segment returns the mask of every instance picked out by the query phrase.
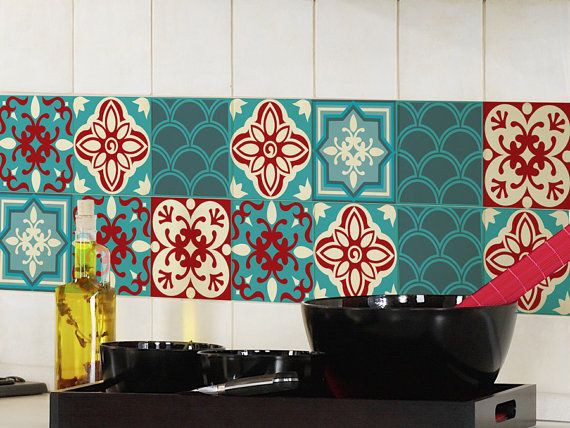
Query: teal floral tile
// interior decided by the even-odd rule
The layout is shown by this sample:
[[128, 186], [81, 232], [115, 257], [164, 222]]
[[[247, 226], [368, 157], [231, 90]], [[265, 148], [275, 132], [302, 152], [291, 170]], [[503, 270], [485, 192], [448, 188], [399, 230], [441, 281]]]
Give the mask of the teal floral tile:
[[[72, 202], [75, 208], [79, 199], [94, 199], [95, 211], [97, 218], [97, 243], [103, 245], [109, 249], [111, 262], [110, 281], [119, 295], [127, 295], [150, 296], [150, 282], [151, 254], [150, 250], [151, 232], [150, 226], [151, 218], [150, 210], [151, 206], [149, 197], [97, 196], [75, 196]], [[74, 207], [74, 217], [76, 212]]]
[[307, 200], [311, 198], [312, 191], [311, 184], [312, 131], [311, 112], [311, 102], [307, 100], [241, 99], [233, 99], [230, 104], [230, 113], [232, 120], [232, 135], [230, 143], [230, 151], [232, 160], [230, 190], [232, 197], [236, 199], [254, 199]]
[[76, 97], [73, 102], [74, 128], [75, 175], [73, 184], [76, 194], [115, 194], [144, 196], [149, 194], [151, 189], [150, 179], [151, 175], [150, 140], [151, 131], [150, 101], [146, 98], [84, 97]]
[[411, 204], [433, 204], [482, 206], [482, 103], [422, 102], [398, 102], [398, 203]]
[[153, 195], [164, 195], [206, 197], [229, 197], [229, 100], [225, 99], [159, 98], [153, 98], [152, 103], [152, 159]]
[[71, 276], [70, 257], [71, 227], [71, 196], [62, 195], [46, 196], [13, 194], [0, 194], [0, 288], [36, 290], [52, 290], [57, 286], [69, 281]]
[[2, 184], [0, 191], [14, 191], [42, 193], [71, 193], [70, 184], [73, 178], [73, 124], [71, 105], [73, 98], [54, 96], [31, 96], [0, 96], [0, 180]]
[[367, 295], [389, 293], [397, 293], [397, 238], [396, 209], [393, 205], [369, 204], [350, 204], [315, 202], [313, 210], [315, 222], [315, 246], [314, 250], [316, 286], [314, 294], [316, 298], [327, 297]]
[[299, 302], [313, 297], [313, 219], [311, 213], [311, 204], [296, 202], [266, 201], [234, 201], [232, 208], [232, 227], [233, 231], [232, 242], [232, 300], [280, 302]]
[[[569, 219], [567, 211], [496, 208], [498, 209], [487, 208], [483, 214], [484, 238], [485, 242], [484, 257], [485, 283], [503, 272], [564, 227], [568, 225]], [[520, 312], [555, 315], [559, 314], [566, 315], [570, 314], [570, 280], [568, 276], [570, 269], [568, 265], [548, 277], [518, 300], [518, 308]]]
[[399, 274], [400, 292], [411, 294], [471, 294], [483, 285], [482, 260], [482, 241], [481, 210], [473, 208], [454, 208], [438, 206], [398, 206]]
[[315, 101], [313, 105], [314, 109], [314, 183], [316, 200], [371, 201], [395, 202], [395, 103], [391, 102], [323, 101]]

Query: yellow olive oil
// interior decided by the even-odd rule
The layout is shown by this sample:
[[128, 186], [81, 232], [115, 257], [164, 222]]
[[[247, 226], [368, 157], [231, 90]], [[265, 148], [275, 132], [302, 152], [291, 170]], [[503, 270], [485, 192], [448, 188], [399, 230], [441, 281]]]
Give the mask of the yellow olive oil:
[[74, 245], [75, 250], [74, 278], [72, 282], [59, 286], [55, 292], [57, 310], [56, 321], [56, 363], [55, 372], [57, 389], [65, 388], [97, 381], [102, 378], [100, 355], [100, 344], [106, 342], [115, 340], [115, 326], [116, 296], [115, 289], [110, 286], [108, 281], [100, 282], [96, 281], [96, 264], [98, 250], [108, 251], [103, 247], [95, 244], [95, 232], [83, 233], [78, 232]]

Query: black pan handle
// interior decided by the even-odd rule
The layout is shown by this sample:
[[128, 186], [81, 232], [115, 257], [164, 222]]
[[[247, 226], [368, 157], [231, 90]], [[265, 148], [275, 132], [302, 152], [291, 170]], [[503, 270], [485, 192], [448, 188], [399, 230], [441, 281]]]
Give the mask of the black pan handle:
[[232, 380], [222, 384], [208, 386], [196, 389], [194, 392], [199, 392], [210, 395], [215, 395], [248, 396], [282, 392], [297, 389], [299, 382], [298, 376], [296, 372], [281, 372], [264, 375], [240, 378]]

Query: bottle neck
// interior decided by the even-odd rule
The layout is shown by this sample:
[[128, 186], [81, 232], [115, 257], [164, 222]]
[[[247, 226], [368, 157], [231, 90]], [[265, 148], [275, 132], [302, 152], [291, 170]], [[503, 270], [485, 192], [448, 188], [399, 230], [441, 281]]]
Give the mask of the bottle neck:
[[95, 247], [96, 243], [96, 232], [88, 230], [81, 230], [77, 229], [74, 243], [75, 251], [75, 256], [74, 271], [76, 279], [86, 278], [96, 279], [96, 251]]

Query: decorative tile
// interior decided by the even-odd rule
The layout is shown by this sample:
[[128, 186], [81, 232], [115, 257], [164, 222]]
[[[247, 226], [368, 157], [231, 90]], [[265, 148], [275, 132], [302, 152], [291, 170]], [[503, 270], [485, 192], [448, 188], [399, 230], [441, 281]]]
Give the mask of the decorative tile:
[[153, 191], [154, 195], [172, 195], [206, 197], [229, 197], [229, 99], [190, 99], [158, 98], [152, 100], [152, 157]]
[[570, 208], [570, 104], [516, 103], [484, 103], [484, 204], [491, 207], [548, 208]]
[[231, 254], [230, 235], [230, 201], [210, 199], [157, 198], [152, 197], [152, 242], [151, 246], [152, 260], [152, 296], [161, 297], [178, 297], [225, 300], [230, 300], [230, 258]]
[[397, 249], [396, 211], [393, 205], [349, 204], [332, 203], [328, 205], [318, 201], [314, 206], [314, 212], [316, 234], [314, 255], [315, 261], [315, 297], [329, 297], [395, 293], [397, 281]]
[[310, 297], [313, 289], [312, 258], [313, 244], [312, 231], [313, 221], [309, 205], [298, 202], [258, 201], [244, 201], [235, 206], [232, 216], [233, 234], [232, 243], [233, 247], [232, 274], [233, 300], [275, 301], [282, 302], [300, 302]]
[[308, 200], [311, 196], [310, 176], [311, 172], [311, 102], [306, 100], [278, 100], [234, 99], [229, 106], [232, 119], [232, 137], [230, 145], [232, 161], [232, 179], [230, 190], [233, 197], [237, 199], [247, 196], [253, 199], [257, 198], [291, 200]]
[[70, 210], [71, 196], [40, 196], [9, 194], [0, 194], [0, 288], [6, 288], [39, 290], [52, 290], [57, 286], [70, 281]]
[[[150, 251], [150, 198], [126, 197], [113, 196], [101, 197], [86, 196], [82, 199], [93, 199], [97, 216], [97, 242], [107, 247], [111, 254], [111, 265], [110, 280], [119, 295], [139, 295], [146, 296], [150, 295], [150, 264], [151, 260]], [[73, 202], [75, 207], [77, 201], [80, 197], [76, 197]], [[76, 211], [74, 207], [74, 219]]]
[[70, 192], [69, 186], [73, 177], [72, 163], [73, 155], [73, 145], [72, 114], [70, 105], [71, 97], [5, 96], [0, 98], [0, 179], [2, 183], [2, 190], [50, 193]]
[[115, 194], [143, 196], [149, 194], [151, 169], [150, 152], [150, 131], [151, 127], [150, 104], [147, 98], [75, 97], [73, 104], [73, 109], [75, 116], [74, 147], [76, 159], [75, 167], [74, 190], [79, 194]]
[[481, 209], [470, 208], [421, 207], [398, 206], [399, 267], [399, 292], [411, 294], [471, 294], [483, 285], [481, 261], [482, 261]]
[[[484, 236], [485, 240], [484, 257], [484, 265], [486, 282], [502, 273], [569, 223], [568, 211], [497, 209], [487, 208], [483, 214]], [[518, 310], [526, 313], [557, 314], [570, 315], [570, 280], [568, 276], [570, 268], [566, 266], [547, 278], [518, 300]]]
[[376, 102], [321, 101], [314, 103], [315, 111], [314, 127], [315, 133], [315, 169], [314, 173], [315, 199], [321, 200], [370, 201], [394, 202], [395, 148], [394, 103]]
[[482, 103], [420, 102], [398, 102], [398, 203], [464, 205], [482, 206]]

